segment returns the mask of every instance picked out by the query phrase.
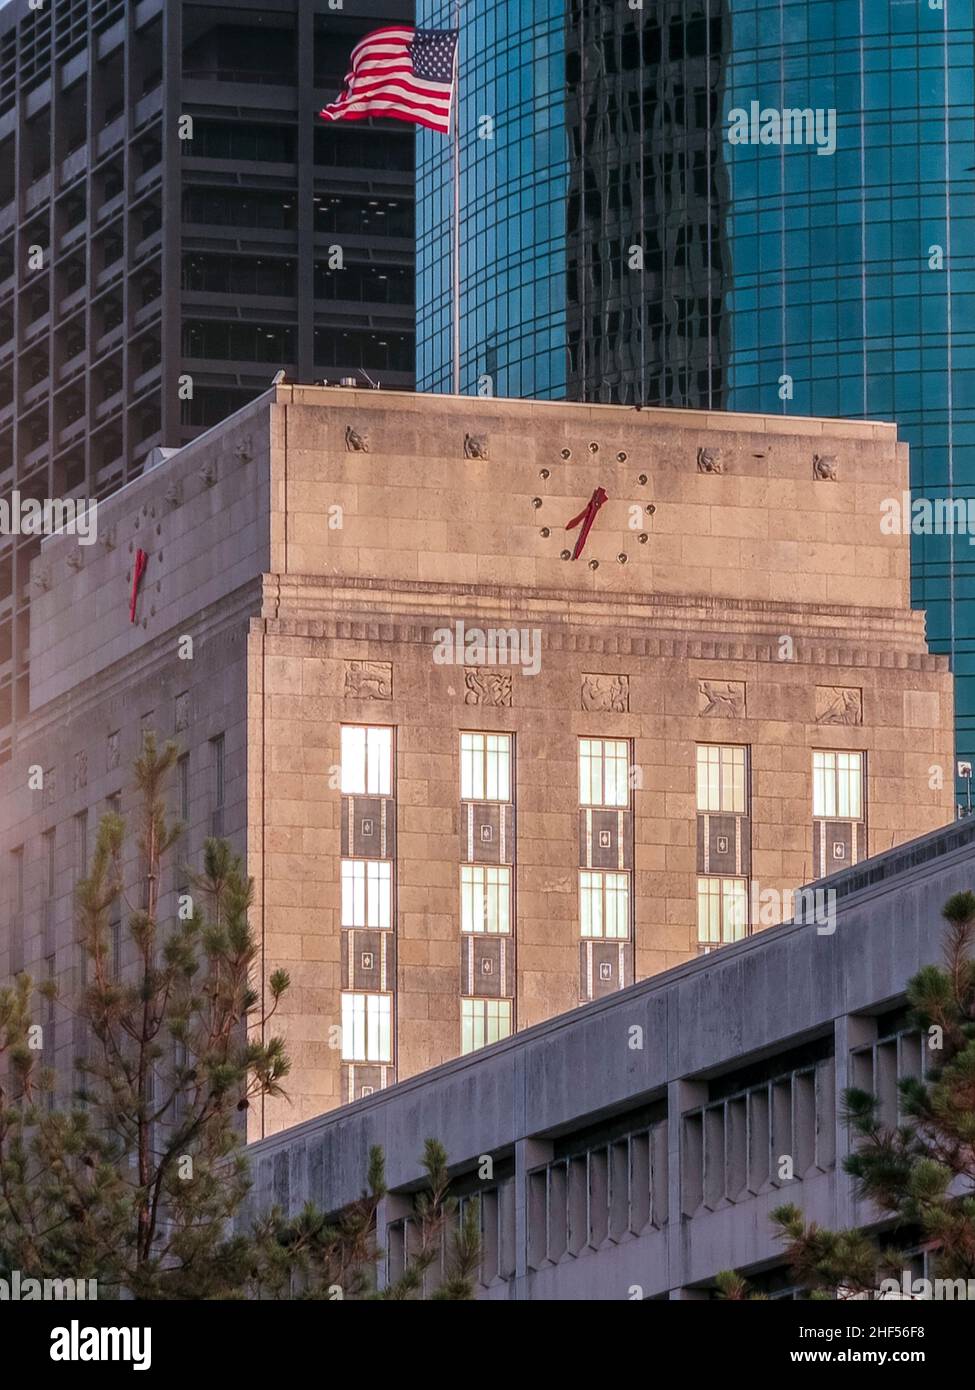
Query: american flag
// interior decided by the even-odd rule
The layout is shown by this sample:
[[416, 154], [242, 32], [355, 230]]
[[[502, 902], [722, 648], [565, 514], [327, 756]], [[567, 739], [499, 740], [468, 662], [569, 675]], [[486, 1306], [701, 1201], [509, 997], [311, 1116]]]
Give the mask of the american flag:
[[386, 27], [371, 32], [356, 45], [351, 54], [351, 69], [345, 79], [346, 85], [340, 96], [318, 113], [325, 120], [356, 120], [371, 117], [387, 117], [417, 124], [444, 133], [449, 132], [454, 82], [454, 61], [458, 35], [456, 30], [418, 29], [403, 27]]

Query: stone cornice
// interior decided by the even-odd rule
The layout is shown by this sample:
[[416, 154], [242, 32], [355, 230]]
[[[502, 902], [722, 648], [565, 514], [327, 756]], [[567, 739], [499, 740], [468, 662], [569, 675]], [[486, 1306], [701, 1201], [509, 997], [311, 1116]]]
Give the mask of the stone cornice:
[[913, 610], [888, 610], [831, 605], [813, 606], [698, 596], [649, 594], [611, 597], [483, 585], [462, 587], [421, 581], [388, 583], [381, 580], [265, 575], [263, 614], [268, 634], [369, 641], [431, 643], [434, 629], [462, 619], [468, 626], [544, 626], [549, 649], [624, 655], [775, 662], [781, 637], [794, 640], [794, 661], [815, 665], [904, 668], [947, 673], [948, 658], [927, 652], [924, 640], [924, 613]]

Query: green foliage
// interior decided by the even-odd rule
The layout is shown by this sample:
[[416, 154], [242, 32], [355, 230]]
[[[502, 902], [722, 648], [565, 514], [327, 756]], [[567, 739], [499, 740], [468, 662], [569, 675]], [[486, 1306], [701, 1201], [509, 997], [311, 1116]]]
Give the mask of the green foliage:
[[[422, 1161], [429, 1186], [414, 1199], [413, 1219], [410, 1225], [410, 1240], [404, 1272], [381, 1293], [383, 1299], [400, 1301], [427, 1297], [437, 1300], [466, 1300], [472, 1298], [477, 1269], [481, 1258], [479, 1201], [467, 1203], [462, 1217], [458, 1220], [458, 1203], [449, 1193], [449, 1179], [446, 1152], [437, 1140], [427, 1139]], [[442, 1280], [427, 1294], [431, 1273], [439, 1264], [442, 1269]]]
[[[975, 958], [975, 893], [955, 894], [945, 905], [944, 963], [923, 967], [909, 982], [907, 993], [914, 1025], [921, 1031], [929, 1061], [924, 1077], [904, 1077], [899, 1084], [901, 1117], [896, 1125], [883, 1123], [879, 1099], [859, 1089], [848, 1090], [843, 1096], [843, 1117], [854, 1135], [855, 1149], [844, 1161], [844, 1170], [854, 1178], [857, 1195], [889, 1219], [892, 1238], [908, 1238], [929, 1248], [935, 1279], [975, 1279]], [[876, 1292], [883, 1277], [899, 1277], [908, 1260], [893, 1242], [881, 1245], [862, 1230], [827, 1231], [807, 1222], [796, 1206], [783, 1206], [772, 1213], [797, 1283], [808, 1290], [810, 1298], [846, 1298]], [[745, 1292], [726, 1292], [719, 1281], [723, 1297], [745, 1297]], [[732, 1290], [738, 1275], [721, 1276]]]
[[722, 1271], [716, 1277], [719, 1301], [767, 1301], [767, 1295], [749, 1290], [747, 1283], [743, 1277], [733, 1271]]
[[[101, 1298], [130, 1294], [143, 1299], [280, 1298], [332, 1299], [369, 1296], [374, 1288], [376, 1210], [386, 1191], [382, 1152], [371, 1151], [366, 1189], [359, 1200], [331, 1220], [310, 1206], [289, 1220], [274, 1210], [245, 1223], [243, 1213], [250, 1186], [243, 1146], [242, 1113], [265, 1097], [281, 1096], [290, 1065], [283, 1042], [269, 1027], [289, 983], [286, 971], [273, 972], [261, 996], [259, 951], [247, 918], [254, 893], [238, 859], [224, 842], [207, 840], [201, 873], [191, 877], [192, 909], [165, 924], [159, 921], [160, 871], [181, 831], [165, 817], [165, 790], [178, 750], [148, 738], [134, 769], [141, 810], [134, 839], [141, 876], [134, 902], [125, 892], [126, 826], [117, 815], [102, 818], [89, 874], [77, 889], [77, 924], [88, 968], [75, 998], [63, 1001], [52, 984], [37, 992], [53, 1007], [81, 1016], [89, 1042], [87, 1056], [76, 1060], [80, 1084], [69, 1103], [56, 1104], [54, 1076], [39, 1065], [32, 984], [25, 975], [0, 992], [0, 1276], [17, 1269], [27, 1277], [97, 1279]], [[414, 1296], [425, 1282], [435, 1230], [444, 1231], [452, 1210], [447, 1192], [446, 1155], [432, 1140], [425, 1153], [431, 1185], [419, 1224], [430, 1233], [420, 1272], [406, 1265]], [[470, 1298], [479, 1251], [475, 1230], [465, 1228], [438, 1297]], [[113, 958], [110, 922], [127, 920], [125, 968]]]

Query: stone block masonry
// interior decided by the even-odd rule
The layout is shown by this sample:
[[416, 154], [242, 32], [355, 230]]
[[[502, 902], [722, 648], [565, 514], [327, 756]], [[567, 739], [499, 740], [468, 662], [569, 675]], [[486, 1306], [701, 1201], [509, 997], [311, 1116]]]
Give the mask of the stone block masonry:
[[[44, 540], [31, 618], [31, 716], [5, 776], [3, 850], [12, 907], [0, 968], [47, 969], [66, 981], [77, 964], [70, 913], [82, 815], [90, 836], [109, 795], [129, 804], [128, 771], [144, 728], [181, 741], [186, 854], [199, 857], [205, 835], [219, 828], [247, 858], [265, 969], [287, 968], [294, 984], [277, 1019], [293, 1058], [288, 1099], [249, 1117], [253, 1138], [277, 1131], [785, 919], [793, 889], [951, 820], [952, 696], [946, 660], [927, 653], [923, 615], [908, 606], [908, 538], [880, 532], [881, 501], [907, 486], [907, 456], [892, 425], [292, 387], [279, 387], [101, 504], [99, 543], [82, 553], [66, 535]], [[128, 613], [135, 551], [148, 553], [134, 624]], [[55, 1051], [67, 1075], [72, 1037], [62, 1028]], [[43, 790], [28, 789], [29, 767], [52, 772]]]

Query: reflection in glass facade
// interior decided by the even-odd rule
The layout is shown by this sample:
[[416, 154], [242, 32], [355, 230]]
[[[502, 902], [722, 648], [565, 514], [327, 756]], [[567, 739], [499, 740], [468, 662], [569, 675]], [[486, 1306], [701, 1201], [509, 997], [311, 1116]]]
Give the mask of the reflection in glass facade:
[[[533, 4], [466, 4], [459, 54], [461, 147], [462, 390], [473, 393], [489, 376], [491, 395], [558, 397], [566, 395], [566, 204], [569, 178], [565, 75], [564, 0], [533, 0]], [[417, 226], [418, 386], [420, 390], [451, 391], [451, 286], [452, 140], [420, 128], [417, 141], [417, 196], [424, 213]], [[454, 3], [417, 0], [418, 26], [453, 27]]]
[[[482, 0], [462, 7], [461, 71], [463, 390], [802, 415], [866, 416], [896, 420], [911, 448], [914, 497], [975, 499], [975, 120], [973, 0], [663, 0], [534, 0]], [[959, 757], [975, 756], [975, 552], [965, 536], [914, 538], [913, 600], [927, 611], [929, 639], [955, 669]], [[450, 142], [421, 131], [418, 143], [418, 387], [450, 391]], [[731, 112], [750, 112], [790, 109], [835, 112], [835, 142], [784, 144], [752, 126], [757, 143], [730, 143]], [[417, 23], [450, 25], [454, 6], [440, 0], [417, 0]]]

